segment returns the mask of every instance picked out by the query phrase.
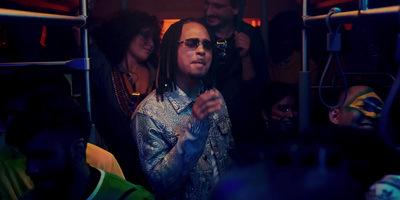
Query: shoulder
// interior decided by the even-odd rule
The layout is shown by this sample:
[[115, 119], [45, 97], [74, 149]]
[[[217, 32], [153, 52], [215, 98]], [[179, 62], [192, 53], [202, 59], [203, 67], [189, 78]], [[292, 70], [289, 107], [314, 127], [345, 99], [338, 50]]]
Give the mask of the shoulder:
[[[127, 199], [125, 200], [132, 199], [138, 200], [147, 199], [154, 199], [154, 198], [150, 192], [146, 190], [143, 186], [133, 184], [126, 180], [125, 180], [118, 176], [114, 174], [104, 171], [105, 174], [103, 184], [98, 194], [99, 194], [101, 198], [105, 199], [119, 197], [119, 199]], [[104, 195], [104, 198], [102, 196], [100, 195]]]
[[162, 102], [157, 100], [156, 90], [154, 90], [149, 94], [147, 95], [145, 99], [141, 102], [140, 103], [136, 109], [133, 115], [134, 116], [138, 113], [146, 113], [150, 112], [155, 108], [162, 106]]
[[[93, 166], [92, 164], [99, 164], [111, 161], [112, 160], [114, 156], [109, 152], [93, 144], [89, 143], [87, 143], [86, 156], [86, 158], [87, 162]], [[96, 167], [95, 165], [94, 167]]]
[[133, 114], [131, 119], [133, 119], [140, 116], [151, 117], [149, 118], [159, 121], [157, 120], [162, 120], [161, 117], [167, 115], [169, 108], [168, 106], [169, 102], [168, 98], [164, 96], [164, 100], [162, 101], [161, 102], [161, 97], [157, 98], [157, 95], [155, 90], [153, 90], [138, 106]]
[[111, 64], [108, 60], [105, 55], [98, 47], [96, 43], [94, 43], [89, 46], [89, 49], [90, 65], [92, 72], [93, 70], [98, 71], [103, 71], [107, 69], [110, 69], [112, 65]]
[[250, 37], [250, 35], [253, 36], [261, 36], [260, 31], [255, 27], [243, 21], [242, 22], [242, 26], [241, 24], [242, 32], [243, 32], [249, 35]]

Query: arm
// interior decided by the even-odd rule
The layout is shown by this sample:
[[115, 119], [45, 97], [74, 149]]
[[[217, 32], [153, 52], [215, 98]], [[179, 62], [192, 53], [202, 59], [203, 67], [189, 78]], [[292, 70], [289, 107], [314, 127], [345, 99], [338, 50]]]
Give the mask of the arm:
[[[177, 142], [172, 147], [170, 140], [177, 135], [171, 132], [176, 130], [175, 124], [172, 124], [164, 118], [169, 116], [165, 113], [158, 113], [164, 111], [165, 107], [161, 105], [151, 105], [151, 110], [141, 109], [144, 112], [140, 112], [135, 115], [132, 122], [133, 133], [138, 145], [141, 162], [143, 168], [152, 186], [156, 193], [163, 195], [174, 192], [179, 189], [186, 177], [196, 164], [203, 152], [208, 136], [209, 128], [209, 124], [205, 117], [210, 107], [215, 107], [212, 101], [216, 101], [218, 105], [219, 100], [209, 100], [213, 98], [202, 98], [205, 96], [213, 96], [209, 93], [201, 95], [193, 106], [193, 111], [186, 124], [186, 127], [179, 137]], [[153, 111], [157, 111], [157, 114], [152, 114]]]
[[268, 68], [267, 56], [265, 51], [264, 42], [260, 34], [254, 28], [247, 24], [243, 24], [243, 33], [239, 33], [235, 32], [236, 36], [246, 37], [249, 39], [244, 39], [236, 46], [241, 48], [241, 51], [239, 53], [242, 59], [242, 76], [241, 91], [244, 91], [243, 95], [249, 103], [257, 99], [258, 95], [268, 80]]
[[239, 56], [241, 57], [242, 63], [242, 79], [245, 81], [252, 80], [255, 76], [255, 70], [253, 64], [252, 59], [249, 53], [250, 45], [251, 40], [249, 36], [244, 33], [238, 32], [236, 31], [234, 32], [235, 36], [235, 42], [236, 46], [239, 50]]
[[[162, 122], [147, 115], [138, 113], [133, 120], [133, 129], [135, 133], [136, 139], [139, 149], [139, 154], [142, 166], [149, 181], [156, 193], [163, 194], [171, 193], [178, 189], [191, 168], [196, 164], [198, 159], [201, 155], [200, 150], [203, 148], [197, 147], [198, 151], [185, 154], [186, 150], [191, 145], [186, 145], [186, 140], [189, 134], [180, 137], [179, 143], [180, 143], [181, 148], [179, 152], [177, 144], [171, 148], [169, 143], [163, 138], [164, 132], [168, 131], [166, 127], [160, 127], [158, 124]], [[186, 132], [196, 130], [199, 132], [203, 132], [206, 127], [196, 124], [191, 127], [192, 129], [186, 130]], [[188, 128], [192, 125], [188, 122]], [[192, 116], [189, 121], [193, 120]]]

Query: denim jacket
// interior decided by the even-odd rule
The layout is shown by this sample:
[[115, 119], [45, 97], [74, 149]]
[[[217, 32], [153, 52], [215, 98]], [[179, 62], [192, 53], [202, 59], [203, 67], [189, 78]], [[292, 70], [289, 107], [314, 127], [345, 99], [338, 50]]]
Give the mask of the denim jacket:
[[139, 150], [139, 155], [142, 167], [149, 181], [156, 199], [207, 199], [211, 190], [216, 183], [215, 166], [217, 167], [219, 176], [226, 171], [231, 162], [227, 151], [234, 146], [233, 139], [231, 132], [231, 126], [225, 102], [221, 110], [210, 115], [207, 120], [199, 121], [191, 114], [193, 105], [195, 100], [188, 97], [181, 89], [178, 88], [171, 92], [165, 92], [163, 101], [157, 101], [155, 90], [146, 97], [137, 108], [132, 117], [132, 127], [133, 135], [136, 140]]

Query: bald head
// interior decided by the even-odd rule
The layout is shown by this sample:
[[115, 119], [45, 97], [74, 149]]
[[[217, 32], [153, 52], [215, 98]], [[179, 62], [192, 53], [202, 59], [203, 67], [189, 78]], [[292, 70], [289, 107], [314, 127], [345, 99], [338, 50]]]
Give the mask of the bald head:
[[[350, 100], [352, 100], [355, 96], [356, 95], [364, 91], [369, 90], [375, 90], [367, 86], [361, 85], [355, 85], [357, 86], [353, 86], [348, 89], [348, 92], [345, 103], [340, 107], [342, 107], [347, 104]], [[343, 91], [340, 93], [340, 97], [338, 99], [337, 104], [341, 103], [343, 99], [345, 96], [345, 91]]]

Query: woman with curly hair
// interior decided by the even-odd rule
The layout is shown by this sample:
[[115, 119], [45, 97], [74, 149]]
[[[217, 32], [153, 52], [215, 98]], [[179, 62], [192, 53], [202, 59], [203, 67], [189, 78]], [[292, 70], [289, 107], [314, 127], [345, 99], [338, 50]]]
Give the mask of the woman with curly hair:
[[105, 20], [101, 25], [96, 28], [92, 28], [91, 35], [94, 41], [90, 48], [91, 66], [91, 76], [93, 103], [93, 120], [96, 125], [96, 129], [104, 141], [109, 151], [113, 153], [119, 162], [126, 178], [130, 181], [136, 184], [147, 186], [147, 183], [141, 169], [136, 146], [131, 134], [130, 127], [130, 119], [133, 112], [141, 100], [153, 90], [156, 75], [157, 59], [157, 50], [159, 45], [161, 32], [162, 23], [155, 16], [151, 16], [146, 13], [138, 11], [124, 11], [116, 14], [109, 20]]

